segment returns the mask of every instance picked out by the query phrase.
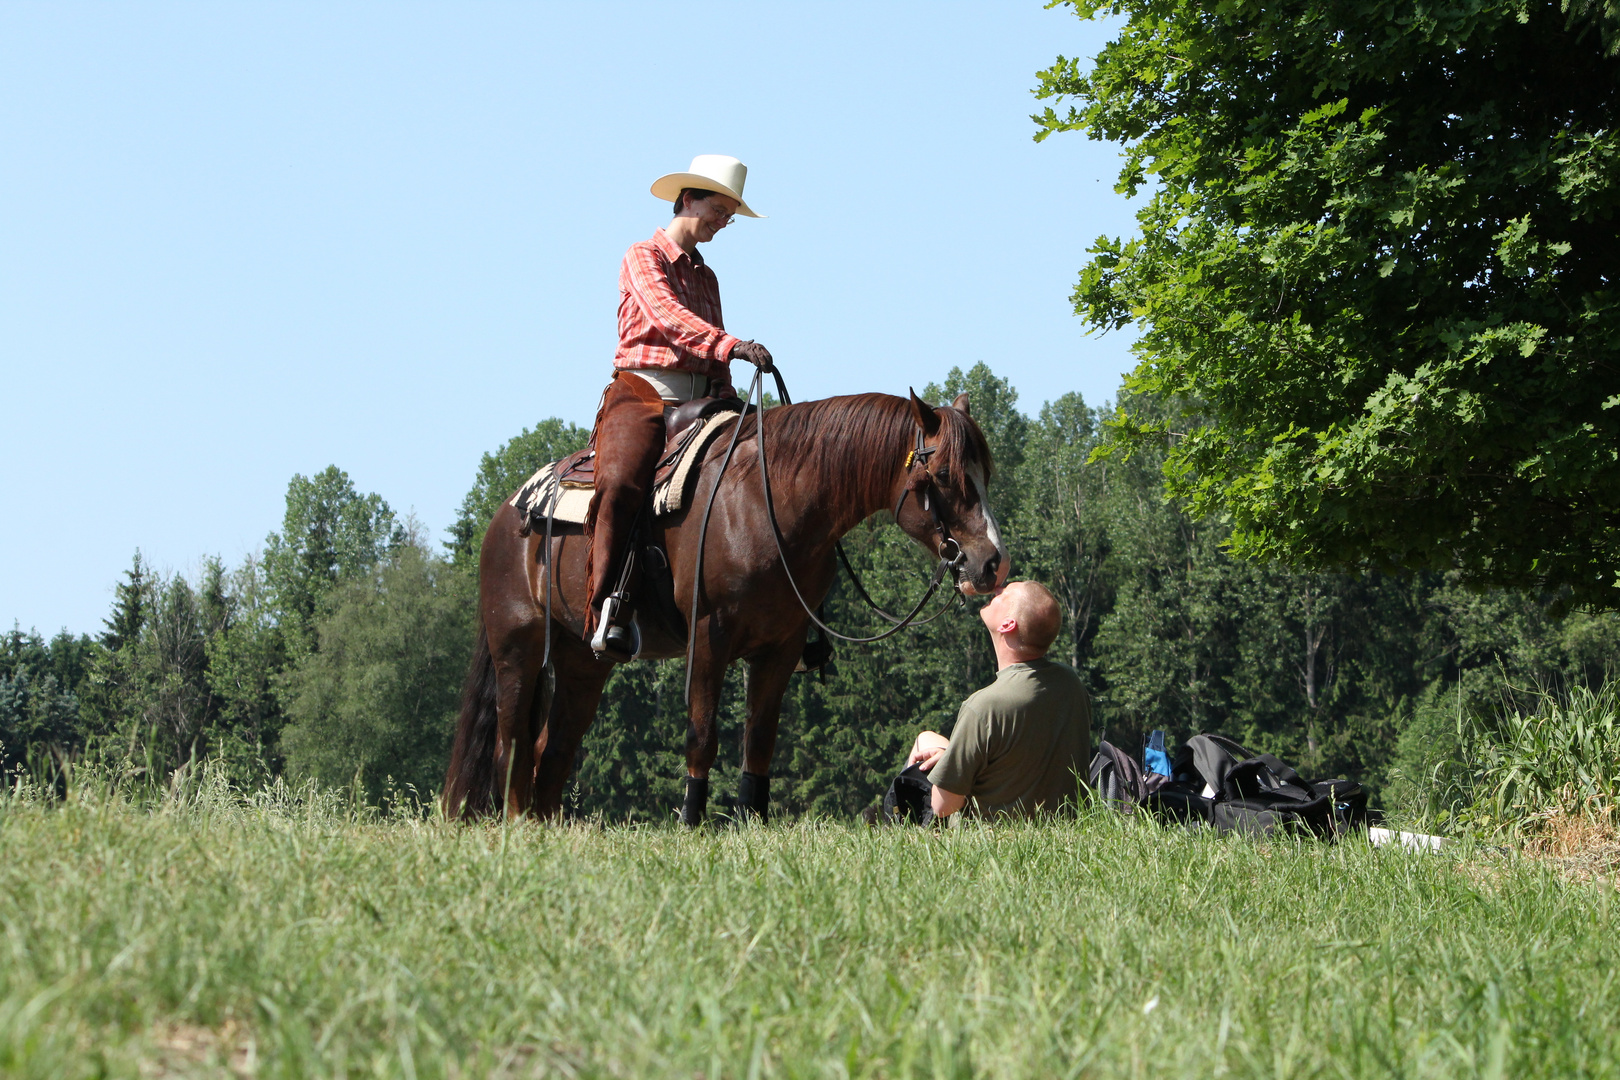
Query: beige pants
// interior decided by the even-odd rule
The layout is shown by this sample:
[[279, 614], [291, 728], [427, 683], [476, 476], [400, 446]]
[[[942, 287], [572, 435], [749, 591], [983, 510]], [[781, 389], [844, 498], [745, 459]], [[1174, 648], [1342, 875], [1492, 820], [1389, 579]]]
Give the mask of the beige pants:
[[665, 402], [682, 403], [706, 396], [709, 392], [710, 380], [708, 376], [666, 369], [627, 369], [631, 373], [643, 379], [654, 387]]

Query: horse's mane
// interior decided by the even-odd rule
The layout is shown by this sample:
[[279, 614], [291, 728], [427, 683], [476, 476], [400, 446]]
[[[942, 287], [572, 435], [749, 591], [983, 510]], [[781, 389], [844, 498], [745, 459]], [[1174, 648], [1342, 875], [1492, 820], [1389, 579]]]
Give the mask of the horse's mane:
[[[766, 430], [773, 482], [780, 470], [798, 472], [813, 470], [824, 475], [824, 484], [817, 487], [832, 505], [853, 505], [865, 502], [873, 492], [885, 490], [893, 480], [900, 463], [915, 444], [916, 422], [908, 399], [885, 394], [867, 393], [787, 405], [770, 410]], [[959, 471], [976, 462], [982, 466], [987, 483], [993, 467], [989, 447], [977, 424], [954, 408], [942, 408], [937, 412], [942, 422], [937, 451], [929, 465], [936, 473], [944, 470]], [[853, 458], [854, 468], [825, 469], [830, 448]]]

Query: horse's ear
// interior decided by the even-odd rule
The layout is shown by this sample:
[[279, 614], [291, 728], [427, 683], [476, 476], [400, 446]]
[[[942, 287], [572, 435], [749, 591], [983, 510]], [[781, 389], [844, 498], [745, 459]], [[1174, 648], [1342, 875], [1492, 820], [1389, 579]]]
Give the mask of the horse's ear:
[[914, 390], [910, 390], [910, 399], [916, 422], [920, 425], [927, 436], [931, 436], [937, 433], [941, 425], [941, 421], [935, 408], [925, 403], [916, 395]]
[[969, 396], [967, 392], [963, 392], [957, 396], [953, 402], [952, 407], [967, 416], [971, 416], [969, 405]]

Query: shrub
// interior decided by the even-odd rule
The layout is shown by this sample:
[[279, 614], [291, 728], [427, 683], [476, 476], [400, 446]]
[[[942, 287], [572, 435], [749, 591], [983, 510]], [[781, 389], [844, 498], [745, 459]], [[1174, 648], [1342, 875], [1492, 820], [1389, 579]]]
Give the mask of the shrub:
[[1600, 825], [1614, 825], [1620, 804], [1620, 683], [1606, 682], [1596, 690], [1580, 685], [1563, 692], [1539, 690], [1537, 706], [1531, 710], [1505, 709], [1466, 720], [1463, 743], [1474, 766], [1476, 797], [1467, 814], [1476, 826], [1496, 833], [1538, 828], [1563, 817], [1580, 817]]

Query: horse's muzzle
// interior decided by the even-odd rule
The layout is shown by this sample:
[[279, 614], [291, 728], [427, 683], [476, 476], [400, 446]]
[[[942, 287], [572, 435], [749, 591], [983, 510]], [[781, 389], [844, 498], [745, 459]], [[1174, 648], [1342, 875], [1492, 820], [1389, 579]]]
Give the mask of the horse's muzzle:
[[966, 559], [956, 567], [958, 589], [965, 595], [983, 595], [994, 594], [1005, 584], [1010, 568], [1010, 562], [999, 549], [992, 547], [986, 555], [964, 552]]

